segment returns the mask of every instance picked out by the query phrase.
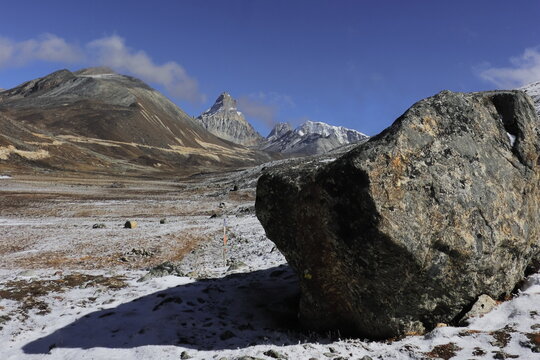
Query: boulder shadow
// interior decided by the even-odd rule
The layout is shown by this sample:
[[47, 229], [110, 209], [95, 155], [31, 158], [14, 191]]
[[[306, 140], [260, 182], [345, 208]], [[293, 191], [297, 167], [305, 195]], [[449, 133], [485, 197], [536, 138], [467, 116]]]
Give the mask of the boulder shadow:
[[306, 340], [306, 336], [299, 331], [298, 312], [298, 301], [300, 293], [297, 276], [287, 264], [272, 268], [246, 273], [237, 273], [221, 278], [200, 280], [192, 283], [177, 286], [141, 297], [113, 308], [108, 308], [88, 314], [44, 337], [40, 338], [25, 345], [22, 350], [28, 354], [45, 354], [56, 348], [76, 348], [87, 349], [96, 347], [111, 348], [131, 348], [148, 345], [175, 345], [200, 350], [218, 350], [242, 348], [259, 344], [284, 345], [297, 344]]

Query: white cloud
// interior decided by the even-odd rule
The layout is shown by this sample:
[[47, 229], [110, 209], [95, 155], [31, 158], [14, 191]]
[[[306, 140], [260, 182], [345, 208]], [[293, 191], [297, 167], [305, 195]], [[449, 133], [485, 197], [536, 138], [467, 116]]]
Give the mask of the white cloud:
[[291, 96], [272, 91], [268, 92], [258, 91], [260, 92], [250, 94], [249, 97], [260, 101], [264, 103], [267, 103], [281, 107], [295, 107], [296, 105]]
[[0, 37], [0, 67], [12, 67], [23, 66], [33, 61], [42, 61], [55, 62], [72, 63], [83, 60], [84, 56], [80, 48], [76, 45], [67, 43], [64, 39], [52, 34], [43, 34], [37, 38], [18, 42], [12, 40], [4, 37]]
[[480, 77], [492, 83], [501, 88], [514, 88], [522, 86], [532, 82], [540, 80], [540, 47], [526, 48], [522, 55], [510, 59], [511, 66], [507, 67], [490, 67], [479, 72]]
[[172, 61], [159, 65], [155, 63], [144, 51], [138, 51], [128, 48], [125, 44], [125, 40], [118, 36], [114, 35], [95, 40], [89, 43], [87, 47], [90, 57], [102, 65], [106, 65], [120, 71], [126, 71], [146, 81], [156, 83], [163, 86], [175, 97], [185, 99], [194, 102], [203, 102], [206, 100], [204, 95], [200, 93], [197, 81], [187, 74], [186, 70], [179, 64]]
[[248, 96], [242, 96], [238, 98], [238, 108], [249, 118], [260, 121], [270, 128], [276, 123], [276, 114], [278, 109], [276, 105], [270, 104], [265, 103], [258, 99]]
[[259, 92], [249, 94], [238, 98], [238, 108], [249, 118], [253, 118], [253, 120], [259, 121], [271, 128], [278, 122], [276, 118], [280, 109], [285, 108], [293, 108], [297, 106], [291, 96], [272, 91], [268, 92], [259, 91]]
[[145, 81], [163, 86], [174, 97], [197, 103], [205, 101], [205, 97], [199, 90], [197, 81], [187, 73], [185, 69], [177, 62], [171, 61], [161, 64], [156, 64], [148, 54], [140, 50], [134, 50], [126, 46], [124, 39], [116, 35], [93, 40], [83, 47], [68, 42], [64, 39], [52, 34], [44, 34], [35, 38], [22, 41], [16, 41], [0, 36], [0, 68], [19, 67], [36, 61], [49, 62], [55, 62], [85, 66], [106, 65], [120, 72], [127, 72]]
[[8, 39], [1, 37], [0, 38], [0, 67], [2, 67], [9, 63], [13, 56], [13, 52], [14, 50], [13, 45]]

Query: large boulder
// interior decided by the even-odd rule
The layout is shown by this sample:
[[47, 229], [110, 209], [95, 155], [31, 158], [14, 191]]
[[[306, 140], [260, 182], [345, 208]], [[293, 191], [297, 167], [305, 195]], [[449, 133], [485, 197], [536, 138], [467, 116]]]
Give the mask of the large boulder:
[[535, 110], [529, 97], [520, 91], [505, 91], [474, 93], [456, 93], [444, 91], [414, 105], [383, 132], [333, 162], [313, 162], [268, 170], [259, 180], [257, 188], [256, 213], [268, 236], [282, 252], [301, 279], [300, 318], [304, 325], [315, 330], [338, 330], [343, 334], [377, 339], [427, 331], [439, 323], [451, 323], [460, 319], [483, 293], [497, 299], [508, 295], [523, 277], [526, 267], [539, 252], [540, 216], [540, 182], [539, 169], [540, 137]]

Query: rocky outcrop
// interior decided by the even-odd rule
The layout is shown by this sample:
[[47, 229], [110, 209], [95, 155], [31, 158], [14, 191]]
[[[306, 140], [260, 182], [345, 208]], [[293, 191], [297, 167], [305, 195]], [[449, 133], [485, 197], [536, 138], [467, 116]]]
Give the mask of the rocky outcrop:
[[255, 146], [259, 144], [263, 141], [263, 137], [249, 124], [242, 113], [237, 109], [236, 102], [228, 93], [224, 92], [217, 99], [213, 106], [198, 117], [197, 118], [206, 129], [213, 134], [221, 138], [232, 142], [238, 144], [246, 146]]
[[293, 129], [290, 124], [286, 123], [279, 123], [274, 126], [269, 134], [266, 139], [267, 142], [273, 142], [290, 132], [294, 130]]
[[375, 339], [422, 332], [434, 328], [437, 323], [452, 323], [459, 320], [483, 293], [495, 299], [508, 295], [522, 277], [532, 258], [539, 253], [540, 220], [540, 173], [539, 169], [540, 137], [533, 105], [529, 97], [518, 91], [506, 91], [464, 94], [444, 91], [435, 96], [418, 102], [383, 132], [331, 163], [319, 163], [319, 167], [297, 165], [293, 167], [268, 170], [259, 180], [257, 188], [256, 213], [270, 239], [277, 245], [301, 279], [300, 319], [306, 327], [317, 330], [337, 329], [342, 333]]
[[368, 136], [355, 130], [342, 127], [334, 126], [321, 122], [307, 121], [293, 130], [289, 124], [283, 123], [276, 124], [267, 138], [260, 148], [265, 151], [289, 154], [308, 155], [313, 155], [326, 153], [334, 149], [347, 145], [360, 142], [368, 139]]

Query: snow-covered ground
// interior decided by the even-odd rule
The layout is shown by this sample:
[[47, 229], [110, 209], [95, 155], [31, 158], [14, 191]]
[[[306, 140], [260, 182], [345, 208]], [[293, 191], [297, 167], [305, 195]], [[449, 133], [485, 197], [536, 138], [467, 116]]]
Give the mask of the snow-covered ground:
[[[46, 252], [48, 247], [75, 246], [67, 240], [81, 231], [88, 237], [96, 236], [94, 252], [108, 239], [114, 243], [117, 236], [129, 243], [131, 235], [143, 242], [145, 236], [157, 241], [157, 236], [165, 238], [172, 232], [187, 231], [202, 239], [181, 261], [155, 268], [168, 270], [161, 272], [133, 269], [132, 263], [114, 262], [114, 266], [77, 267], [72, 261], [64, 268], [57, 264], [53, 267], [39, 266], [18, 267], [10, 259], [23, 256], [17, 248], [0, 248], [4, 258], [0, 276], [0, 359], [182, 359], [272, 359], [280, 356], [292, 359], [373, 359], [505, 359], [509, 358], [540, 359], [540, 274], [530, 276], [520, 293], [483, 317], [475, 319], [466, 327], [440, 327], [428, 334], [391, 341], [376, 342], [359, 339], [341, 339], [335, 334], [317, 334], [299, 330], [295, 309], [299, 294], [297, 279], [279, 252], [265, 236], [264, 231], [249, 206], [250, 202], [236, 194], [211, 190], [197, 204], [186, 200], [177, 204], [163, 202], [166, 212], [184, 210], [184, 216], [167, 218], [167, 224], [158, 224], [159, 214], [142, 218], [138, 233], [118, 227], [121, 217], [97, 215], [106, 225], [106, 229], [91, 229], [95, 212], [101, 208], [128, 210], [142, 205], [137, 199], [63, 200], [60, 215], [40, 218], [38, 209], [58, 212], [55, 201], [25, 215], [12, 216], [0, 211], [0, 243], [8, 243], [10, 237], [25, 229], [34, 237], [43, 232], [47, 234], [28, 245], [32, 251]], [[81, 207], [81, 200], [89, 212], [75, 217], [72, 206]], [[207, 213], [217, 201], [222, 211], [210, 218]], [[222, 227], [226, 220], [227, 246], [223, 245]], [[149, 202], [149, 212], [159, 212], [160, 207]], [[72, 227], [74, 220], [85, 222], [79, 227]], [[133, 257], [144, 256], [134, 252]]]

